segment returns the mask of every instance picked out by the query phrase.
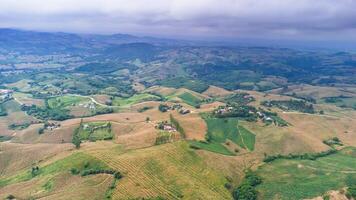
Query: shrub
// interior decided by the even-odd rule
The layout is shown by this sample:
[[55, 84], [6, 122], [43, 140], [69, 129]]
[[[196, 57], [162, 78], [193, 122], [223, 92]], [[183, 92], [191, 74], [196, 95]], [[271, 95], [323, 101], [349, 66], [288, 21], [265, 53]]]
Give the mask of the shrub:
[[324, 157], [335, 153], [338, 151], [335, 149], [331, 149], [329, 150], [317, 153], [312, 153], [296, 154], [280, 155], [282, 154], [272, 155], [271, 156], [265, 155], [265, 158], [262, 160], [267, 163], [270, 162], [271, 162], [277, 159], [293, 159], [310, 160], [316, 160], [317, 158]]
[[262, 179], [256, 174], [251, 171], [247, 171], [244, 179], [240, 186], [236, 188], [233, 192], [233, 198], [236, 200], [256, 200], [257, 198], [257, 190], [254, 188], [258, 185], [262, 183]]
[[43, 134], [44, 132], [44, 128], [42, 127], [38, 129], [38, 134]]
[[170, 108], [169, 106], [162, 104], [160, 104], [158, 108], [159, 110], [159, 111], [163, 112], [167, 112]]
[[349, 188], [347, 190], [346, 194], [347, 198], [352, 199], [350, 198], [354, 198], [355, 200], [356, 196], [356, 185], [351, 185], [353, 186], [349, 186]]
[[6, 199], [7, 200], [12, 200], [17, 198], [13, 195], [11, 194], [7, 196]]
[[70, 172], [72, 173], [70, 174], [76, 175], [80, 173], [80, 171], [76, 168], [71, 168]]

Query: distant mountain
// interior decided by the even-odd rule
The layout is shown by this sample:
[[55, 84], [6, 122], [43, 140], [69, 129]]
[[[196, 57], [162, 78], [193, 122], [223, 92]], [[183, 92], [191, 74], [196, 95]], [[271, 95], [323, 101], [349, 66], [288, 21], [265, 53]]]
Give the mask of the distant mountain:
[[40, 32], [11, 29], [0, 29], [0, 47], [6, 49], [26, 53], [32, 53], [47, 54], [51, 52], [80, 52], [84, 50], [90, 52], [95, 51], [115, 45], [131, 43], [144, 43], [161, 46], [177, 46], [190, 44], [188, 42], [175, 40], [146, 37], [141, 37], [125, 34], [102, 35], [90, 34], [77, 34], [57, 32]]

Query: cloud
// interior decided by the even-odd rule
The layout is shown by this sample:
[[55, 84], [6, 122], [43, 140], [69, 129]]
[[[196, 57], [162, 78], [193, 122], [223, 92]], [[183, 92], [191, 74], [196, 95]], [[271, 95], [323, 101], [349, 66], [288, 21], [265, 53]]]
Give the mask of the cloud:
[[350, 39], [355, 39], [356, 27], [356, 0], [350, 0], [227, 0], [46, 0], [23, 0], [19, 1], [9, 0], [0, 0], [0, 26], [42, 30], [99, 33], [114, 33], [118, 32], [169, 36], [214, 37], [227, 37], [288, 38], [320, 38], [327, 39], [332, 38], [337, 40]]

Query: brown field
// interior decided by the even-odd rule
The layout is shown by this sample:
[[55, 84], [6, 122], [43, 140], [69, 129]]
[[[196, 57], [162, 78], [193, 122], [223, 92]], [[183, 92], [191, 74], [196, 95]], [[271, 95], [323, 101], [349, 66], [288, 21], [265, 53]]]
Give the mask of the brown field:
[[[29, 181], [14, 184], [0, 188], [0, 197], [5, 198], [9, 194], [15, 195], [19, 199], [27, 199], [31, 197], [38, 199], [61, 199], [65, 200], [70, 199], [104, 199], [105, 192], [111, 183], [112, 181], [112, 176], [108, 175], [101, 174], [87, 177], [73, 176], [64, 173], [49, 179], [44, 178], [38, 179], [33, 179]], [[45, 191], [43, 187], [49, 180], [55, 183], [55, 187], [49, 192]]]
[[59, 154], [72, 149], [74, 145], [70, 144], [21, 144], [5, 142], [0, 144], [0, 177], [6, 175], [10, 175], [15, 173], [20, 170], [28, 168], [32, 166], [32, 164], [38, 163], [55, 156]]
[[201, 94], [203, 94], [211, 97], [217, 97], [226, 96], [233, 93], [234, 92], [229, 91], [219, 87], [213, 86], [209, 86], [209, 88]]
[[33, 117], [26, 114], [25, 112], [21, 111], [20, 106], [16, 101], [12, 100], [5, 103], [4, 104], [5, 107], [8, 113], [8, 115], [6, 116], [0, 117], [0, 135], [6, 135], [10, 136], [17, 132], [13, 130], [9, 130], [8, 126], [11, 124], [15, 123], [19, 124], [30, 123], [38, 123], [38, 121], [40, 121]]
[[70, 110], [70, 115], [72, 115], [76, 117], [88, 116], [92, 114], [92, 112], [88, 109], [90, 108], [86, 108], [82, 106], [72, 106], [68, 109]]
[[293, 97], [285, 96], [277, 94], [266, 93], [255, 91], [237, 90], [237, 92], [245, 92], [249, 94], [255, 98], [257, 100], [250, 103], [250, 104], [257, 107], [261, 105], [259, 104], [264, 101], [271, 100], [287, 100], [294, 99]]
[[200, 116], [198, 113], [191, 113], [184, 115], [182, 115], [176, 112], [174, 112], [173, 116], [180, 124], [184, 130], [186, 135], [186, 139], [192, 140], [193, 139], [200, 140], [204, 140], [207, 129], [207, 126], [205, 122]]
[[28, 105], [28, 106], [33, 105], [40, 106], [38, 107], [42, 107], [46, 104], [44, 104], [44, 100], [40, 99], [38, 99], [32, 98], [32, 96], [28, 94], [23, 93], [19, 93], [17, 92], [13, 94], [13, 96], [16, 100], [17, 101], [21, 104]]
[[108, 95], [93, 95], [92, 98], [93, 96], [94, 100], [102, 104], [104, 104], [108, 101], [110, 100], [110, 96]]
[[151, 87], [146, 89], [145, 91], [147, 92], [151, 92], [166, 96], [168, 96], [173, 94], [177, 91], [176, 90], [175, 88], [171, 88], [160, 86], [153, 86]]

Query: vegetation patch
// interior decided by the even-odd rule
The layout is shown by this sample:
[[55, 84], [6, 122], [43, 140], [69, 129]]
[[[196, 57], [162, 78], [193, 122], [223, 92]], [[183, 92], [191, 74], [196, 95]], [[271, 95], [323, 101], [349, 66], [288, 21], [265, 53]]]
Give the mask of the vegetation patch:
[[82, 103], [90, 101], [90, 99], [85, 97], [79, 96], [70, 95], [66, 95], [64, 96], [63, 96], [51, 98], [47, 100], [47, 104], [50, 109], [58, 109], [67, 107], [72, 106], [79, 105], [77, 104]]
[[3, 107], [3, 103], [0, 103], [0, 117], [3, 116], [7, 116], [7, 112], [4, 106]]
[[204, 117], [205, 122], [206, 121], [208, 128], [207, 136], [207, 141], [210, 142], [212, 141], [218, 143], [225, 143], [227, 139], [231, 140], [233, 142], [243, 148], [247, 148], [246, 147], [240, 134], [238, 128], [238, 120], [235, 118], [216, 118]]
[[336, 149], [332, 149], [325, 151], [316, 153], [312, 153], [296, 154], [280, 155], [282, 154], [272, 155], [266, 155], [263, 161], [267, 163], [270, 162], [274, 161], [278, 159], [291, 159], [308, 160], [315, 160], [319, 158], [327, 156], [333, 154], [337, 153], [337, 150]]
[[199, 107], [201, 103], [201, 99], [198, 98], [190, 93], [186, 92], [183, 92], [185, 93], [179, 95], [178, 97], [182, 99], [183, 101], [189, 105], [196, 107]]
[[256, 171], [258, 175], [262, 177], [263, 183], [256, 187], [260, 194], [261, 199], [291, 199], [293, 200], [311, 198], [318, 196], [322, 196], [325, 192], [332, 190], [337, 190], [346, 186], [353, 180], [356, 181], [356, 148], [352, 147], [348, 147], [335, 153], [321, 157], [315, 160], [305, 159], [280, 159], [268, 164], [263, 165]]
[[143, 107], [138, 109], [137, 111], [141, 113], [151, 109], [154, 107], [150, 106], [145, 106]]
[[262, 183], [262, 178], [255, 173], [251, 171], [247, 171], [244, 179], [242, 182], [233, 192], [233, 198], [236, 200], [256, 200], [258, 195], [258, 193], [256, 189], [256, 187]]
[[229, 140], [241, 147], [248, 150], [253, 151], [255, 143], [255, 135], [250, 131], [242, 126], [238, 124], [238, 119], [234, 118], [215, 118], [205, 115], [203, 117], [208, 126], [208, 130], [206, 136], [206, 141], [191, 141], [191, 147], [198, 149], [203, 149], [226, 155], [235, 155], [235, 153], [239, 151], [236, 148], [235, 152], [232, 152], [222, 144], [230, 144], [226, 141]]
[[111, 127], [111, 122], [84, 122], [86, 123], [81, 122], [79, 128], [76, 129], [73, 137], [79, 137], [80, 141], [87, 140], [92, 141], [94, 142], [98, 140], [109, 140], [113, 139], [113, 135]]
[[254, 149], [255, 143], [255, 134], [254, 134], [250, 131], [242, 126], [243, 125], [238, 125], [239, 134], [240, 134], [242, 140], [245, 147], [251, 151], [255, 150]]
[[179, 139], [179, 135], [177, 135], [177, 134], [173, 132], [164, 131], [160, 131], [157, 133], [156, 142], [155, 140], [155, 145], [158, 145], [167, 143], [171, 142], [176, 141]]
[[221, 99], [224, 102], [231, 104], [235, 103], [241, 105], [245, 105], [254, 101], [255, 101], [255, 98], [251, 96], [247, 93], [243, 92], [239, 93], [235, 93], [227, 96]]
[[261, 105], [268, 107], [277, 107], [285, 111], [296, 111], [306, 113], [311, 113], [311, 114], [315, 113], [315, 111], [312, 103], [306, 103], [308, 102], [301, 100], [296, 100], [290, 99], [292, 100], [277, 100], [267, 101], [261, 102]]
[[183, 128], [179, 123], [173, 116], [174, 115], [170, 114], [170, 120], [172, 124], [173, 124], [176, 129], [180, 134], [182, 138], [185, 138], [186, 136], [185, 130]]
[[219, 106], [213, 113], [213, 116], [217, 118], [236, 118], [248, 121], [257, 121], [257, 117], [258, 117], [257, 113], [257, 109], [255, 107], [247, 105], [242, 105], [235, 103], [229, 103], [223, 106]]
[[6, 136], [0, 135], [0, 142], [8, 141], [12, 139], [12, 137], [10, 136]]
[[333, 104], [339, 107], [346, 108], [351, 108], [355, 110], [356, 110], [356, 97], [336, 96], [338, 97], [326, 97], [321, 100], [325, 103], [328, 103]]
[[193, 149], [201, 149], [225, 155], [232, 156], [236, 155], [236, 154], [232, 152], [223, 145], [220, 143], [214, 142], [196, 141], [189, 141], [190, 147]]
[[111, 170], [108, 166], [99, 160], [87, 154], [81, 153], [75, 153], [61, 160], [56, 161], [53, 163], [46, 166], [41, 167], [37, 166], [31, 168], [31, 169], [23, 171], [13, 176], [8, 177], [0, 179], [0, 187], [16, 183], [30, 180], [35, 177], [43, 177], [47, 176], [51, 177], [56, 175], [56, 174], [65, 172], [73, 174], [73, 171], [77, 171], [80, 172], [86, 170]]
[[68, 110], [61, 108], [54, 109], [46, 108], [42, 108], [35, 105], [28, 106], [24, 105], [22, 105], [21, 108], [21, 110], [26, 112], [29, 115], [31, 115], [39, 119], [44, 120], [50, 120], [48, 119], [54, 120], [58, 120], [60, 121], [68, 119], [73, 118], [73, 116], [69, 114], [68, 115], [69, 111]]
[[116, 97], [113, 99], [112, 104], [112, 105], [117, 106], [127, 106], [143, 102], [148, 101], [160, 101], [161, 99], [160, 97], [155, 95], [146, 93], [141, 93], [143, 94], [136, 94], [128, 98]]
[[343, 146], [343, 144], [339, 138], [338, 137], [334, 137], [326, 140], [323, 140], [323, 143], [331, 147], [339, 146]]
[[27, 128], [32, 124], [28, 123], [24, 123], [20, 124], [12, 123], [14, 124], [11, 124], [7, 127], [11, 130], [22, 130]]

